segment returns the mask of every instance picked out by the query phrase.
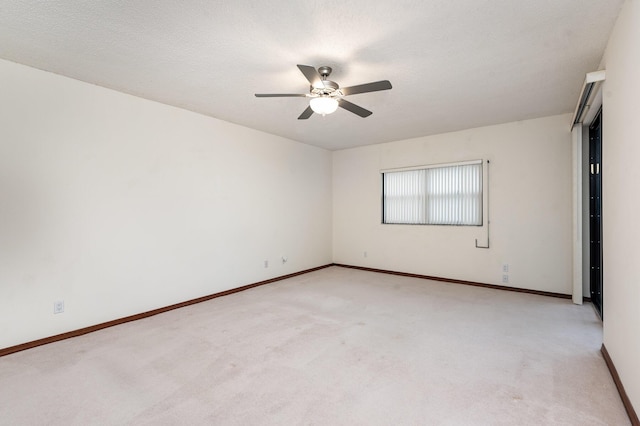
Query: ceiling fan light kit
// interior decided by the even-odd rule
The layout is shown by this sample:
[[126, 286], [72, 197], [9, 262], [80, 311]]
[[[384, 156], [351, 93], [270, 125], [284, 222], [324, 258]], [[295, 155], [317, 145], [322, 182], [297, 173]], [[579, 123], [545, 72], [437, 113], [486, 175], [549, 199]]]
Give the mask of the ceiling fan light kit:
[[335, 112], [339, 106], [363, 118], [367, 117], [373, 113], [344, 99], [344, 97], [350, 95], [392, 89], [391, 83], [387, 80], [384, 80], [340, 89], [339, 85], [335, 81], [326, 80], [332, 71], [331, 67], [325, 66], [320, 67], [316, 70], [314, 67], [306, 65], [297, 65], [300, 70], [310, 84], [310, 89], [308, 94], [255, 94], [256, 97], [307, 97], [311, 98], [308, 106], [297, 119], [308, 119], [314, 112], [323, 116]]
[[335, 98], [323, 96], [322, 97], [318, 97], [310, 99], [310, 107], [315, 113], [323, 115], [330, 114], [336, 111], [338, 107], [338, 102]]

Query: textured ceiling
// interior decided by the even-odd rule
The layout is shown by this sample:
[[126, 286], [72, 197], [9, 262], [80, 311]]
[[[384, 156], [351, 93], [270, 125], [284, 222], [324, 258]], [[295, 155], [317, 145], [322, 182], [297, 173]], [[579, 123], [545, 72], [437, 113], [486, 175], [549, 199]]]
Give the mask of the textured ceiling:
[[[573, 111], [585, 73], [596, 70], [623, 0], [365, 0], [343, 1], [247, 0], [225, 1], [187, 0], [92, 1], [78, 0], [5, 0], [0, 3], [0, 57], [9, 60], [186, 109], [328, 149], [340, 149], [562, 113]], [[307, 93], [308, 83], [295, 64], [333, 67], [332, 79], [344, 87], [388, 78], [393, 85], [393, 90], [349, 96], [348, 100], [374, 112], [364, 119], [342, 109], [326, 117], [314, 115], [308, 120], [296, 120], [309, 101], [305, 98], [254, 98], [253, 93]]]

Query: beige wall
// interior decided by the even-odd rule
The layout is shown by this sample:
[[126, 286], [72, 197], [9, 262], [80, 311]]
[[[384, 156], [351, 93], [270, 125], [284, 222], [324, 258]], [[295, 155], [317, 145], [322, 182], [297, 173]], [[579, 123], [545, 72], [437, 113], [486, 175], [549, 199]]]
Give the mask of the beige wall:
[[602, 172], [603, 190], [603, 262], [604, 342], [619, 373], [623, 384], [637, 412], [640, 412], [640, 227], [638, 220], [640, 209], [640, 136], [638, 129], [640, 90], [640, 1], [632, 0], [625, 3], [608, 44], [603, 62], [608, 75], [603, 86], [603, 164]]
[[[570, 114], [543, 118], [333, 152], [333, 178], [334, 262], [494, 284], [502, 284], [502, 264], [509, 264], [509, 286], [568, 294], [572, 292], [572, 187]], [[487, 250], [475, 248], [475, 238], [482, 244], [486, 244], [486, 227], [470, 227], [391, 225], [381, 225], [381, 169], [443, 163], [476, 159], [490, 159], [490, 189], [491, 248]]]
[[[331, 262], [331, 153], [321, 149], [5, 61], [0, 61], [0, 342], [2, 348], [137, 313]], [[65, 313], [53, 316], [53, 302], [65, 301]], [[264, 269], [264, 259], [269, 259], [271, 267]], [[281, 254], [289, 258], [285, 265], [280, 260]]]

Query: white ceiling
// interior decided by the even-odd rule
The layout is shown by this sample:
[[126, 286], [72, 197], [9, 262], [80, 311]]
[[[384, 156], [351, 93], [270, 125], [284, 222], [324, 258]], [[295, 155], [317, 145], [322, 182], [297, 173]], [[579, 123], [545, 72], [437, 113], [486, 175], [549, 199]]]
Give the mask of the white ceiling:
[[[585, 73], [596, 70], [623, 0], [343, 0], [307, 1], [285, 0], [137, 0], [88, 1], [84, 0], [3, 0], [0, 4], [0, 57], [102, 86], [187, 109], [327, 149], [338, 149], [410, 138], [573, 111]], [[393, 85], [393, 90], [349, 96], [348, 100], [374, 112], [364, 119], [342, 109], [326, 117], [314, 115], [308, 120], [296, 120], [309, 101], [305, 98], [254, 98], [253, 93], [307, 93], [309, 84], [295, 64], [333, 67], [332, 79], [344, 87], [388, 78]]]

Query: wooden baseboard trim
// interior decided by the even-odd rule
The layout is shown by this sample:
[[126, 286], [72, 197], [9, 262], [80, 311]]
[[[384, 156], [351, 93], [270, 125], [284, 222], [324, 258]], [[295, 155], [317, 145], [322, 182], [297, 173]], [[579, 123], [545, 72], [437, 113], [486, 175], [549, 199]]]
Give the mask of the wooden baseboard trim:
[[628, 415], [631, 422], [633, 426], [640, 426], [640, 421], [636, 412], [626, 392], [613, 362], [604, 344], [602, 343], [601, 352], [615, 384]]
[[335, 264], [333, 265], [346, 268], [357, 269], [367, 271], [408, 277], [425, 279], [450, 283], [461, 284], [508, 291], [523, 293], [567, 299], [571, 299], [572, 295], [528, 289], [518, 288], [484, 283], [446, 278], [417, 274], [394, 271], [379, 269], [358, 266], [339, 264]]
[[326, 268], [334, 264], [328, 264], [317, 267], [293, 273], [258, 282], [186, 301], [164, 307], [141, 313], [117, 319], [52, 336], [1, 349], [0, 350], [0, 357], [39, 346], [79, 336], [121, 324], [145, 318], [173, 310], [246, 290], [256, 287], [290, 278]]

